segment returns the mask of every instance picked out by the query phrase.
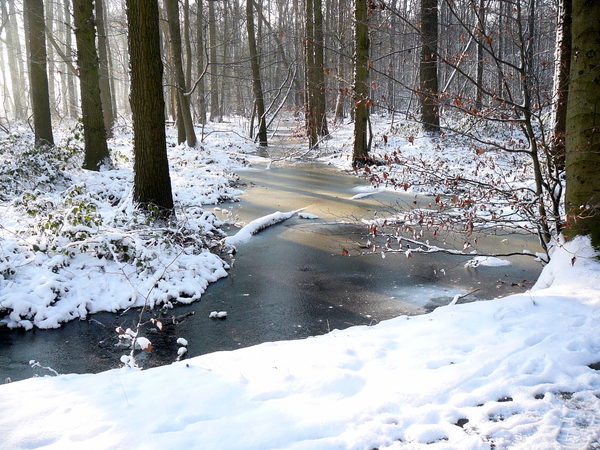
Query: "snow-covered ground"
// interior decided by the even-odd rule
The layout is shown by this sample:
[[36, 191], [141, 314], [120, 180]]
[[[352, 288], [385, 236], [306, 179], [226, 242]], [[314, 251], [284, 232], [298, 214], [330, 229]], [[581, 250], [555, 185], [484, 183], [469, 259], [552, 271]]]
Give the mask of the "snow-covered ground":
[[304, 340], [269, 343], [230, 352], [213, 353], [149, 370], [117, 369], [94, 375], [67, 375], [31, 379], [0, 386], [0, 448], [7, 449], [250, 449], [508, 449], [594, 449], [600, 447], [600, 374], [598, 364], [600, 360], [600, 267], [586, 240], [582, 239], [555, 250], [555, 255], [532, 292], [491, 301], [441, 307], [429, 315], [396, 318], [371, 327], [355, 327]]
[[[310, 339], [264, 344], [249, 348], [194, 357], [167, 366], [146, 370], [126, 367], [94, 375], [49, 376], [0, 385], [0, 448], [12, 449], [286, 449], [563, 449], [600, 449], [600, 266], [587, 238], [555, 245], [553, 256], [532, 291], [492, 301], [445, 306], [423, 316], [403, 316], [369, 327], [355, 327]], [[88, 174], [73, 169], [70, 176], [81, 189], [58, 197], [56, 192], [39, 190], [33, 215], [10, 199], [3, 205], [1, 303], [18, 305], [23, 314], [4, 321], [14, 326], [38, 325], [30, 309], [51, 310], [65, 300], [64, 313], [44, 316], [57, 322], [83, 316], [102, 308], [89, 293], [111, 288], [105, 309], [113, 310], [124, 307], [115, 300], [124, 288], [135, 286], [134, 303], [151, 300], [159, 304], [181, 298], [195, 301], [211, 278], [225, 273], [226, 263], [200, 246], [190, 246], [184, 238], [208, 230], [205, 248], [222, 239], [217, 217], [202, 205], [237, 195], [228, 172], [244, 162], [239, 153], [249, 152], [252, 146], [235, 135], [216, 132], [206, 138], [203, 152], [170, 146], [173, 184], [179, 204], [191, 211], [177, 230], [183, 243], [175, 254], [155, 240], [150, 249], [163, 260], [160, 264], [129, 273], [130, 260], [118, 255], [104, 258], [77, 243], [65, 266], [54, 260], [50, 245], [68, 245], [74, 241], [61, 231], [86, 232], [85, 238], [102, 248], [127, 253], [127, 242], [143, 245], [129, 256], [143, 262], [149, 238], [141, 224], [132, 225], [122, 218], [131, 213], [127, 195], [130, 169], [124, 157], [119, 170]], [[15, 233], [32, 217], [40, 215], [53, 227], [43, 202], [60, 206], [67, 214], [82, 194], [84, 202], [77, 205], [91, 217], [95, 211], [103, 217], [99, 224], [61, 223], [60, 233], [41, 233], [44, 240]], [[339, 130], [339, 138], [326, 143], [346, 165], [349, 128]], [[250, 224], [237, 238], [247, 239], [270, 220]], [[160, 274], [167, 284], [144, 291], [145, 283], [154, 283]], [[127, 155], [127, 141], [124, 137], [120, 154]], [[97, 207], [85, 209], [91, 198]], [[18, 266], [16, 274], [5, 269]], [[185, 348], [185, 336], [181, 336], [180, 345]], [[283, 220], [279, 213], [270, 219]], [[206, 200], [196, 190], [203, 189]]]

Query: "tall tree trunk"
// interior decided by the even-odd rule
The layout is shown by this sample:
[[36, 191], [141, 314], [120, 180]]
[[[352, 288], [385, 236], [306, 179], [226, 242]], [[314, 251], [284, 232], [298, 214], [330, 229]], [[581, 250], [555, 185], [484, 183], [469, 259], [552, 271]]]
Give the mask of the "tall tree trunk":
[[252, 83], [258, 121], [258, 136], [259, 145], [263, 146], [267, 146], [267, 132], [264, 101], [260, 71], [260, 60], [257, 48], [255, 30], [253, 0], [246, 0], [246, 19], [252, 74], [253, 79]]
[[185, 62], [185, 80], [187, 81], [187, 85], [191, 85], [192, 81], [192, 47], [190, 35], [190, 11], [189, 0], [185, 0], [184, 3], [183, 18], [184, 34]]
[[54, 145], [47, 72], [47, 60], [45, 36], [44, 7], [42, 0], [24, 0], [24, 12], [27, 25], [26, 29], [29, 51], [30, 90], [33, 114], [35, 142], [36, 146], [45, 145]]
[[84, 132], [85, 152], [83, 167], [89, 170], [99, 170], [102, 165], [110, 165], [110, 157], [107, 145], [99, 83], [100, 79], [98, 67], [99, 63], [95, 45], [95, 26], [93, 0], [73, 0], [73, 12], [78, 59], [78, 66], [81, 96], [82, 119]]
[[225, 107], [229, 105], [230, 101], [230, 78], [225, 75], [226, 69], [226, 65], [229, 61], [229, 44], [228, 39], [232, 32], [230, 29], [228, 8], [229, 10], [229, 4], [228, 0], [222, 0], [222, 23], [221, 27], [222, 31], [222, 40], [221, 44], [222, 50], [222, 65], [219, 74], [220, 87], [218, 88], [221, 95], [221, 98], [219, 102], [219, 107], [218, 116], [222, 119], [225, 114]]
[[134, 183], [133, 196], [135, 203], [144, 208], [155, 205], [165, 217], [173, 214], [173, 201], [166, 147], [165, 118], [164, 113], [165, 107], [162, 82], [163, 70], [161, 55], [159, 25], [159, 10], [157, 0], [127, 0], [128, 37], [131, 73], [131, 92], [130, 96], [134, 133]]
[[[70, 71], [67, 73], [68, 101], [68, 109], [69, 107], [68, 115], [71, 117], [77, 117], [78, 113], [77, 103], [78, 104], [76, 84], [76, 74]], [[67, 49], [72, 49], [72, 37], [71, 12], [71, 0], [64, 0], [65, 18], [65, 42]], [[69, 51], [66, 57], [72, 58]]]
[[564, 169], [565, 161], [565, 141], [567, 114], [569, 76], [571, 60], [571, 35], [572, 13], [572, 0], [560, 0], [559, 5], [558, 24], [557, 29], [555, 63], [554, 82], [554, 95], [555, 99], [553, 115], [552, 132], [551, 153], [554, 159], [554, 163], [560, 170]]
[[353, 166], [357, 167], [367, 164], [369, 157], [369, 152], [367, 134], [369, 115], [369, 103], [370, 103], [368, 82], [369, 74], [368, 62], [369, 56], [369, 46], [368, 13], [367, 0], [356, 0], [355, 5], [355, 36], [356, 50], [355, 67], [354, 90], [354, 118], [355, 116], [353, 151]]
[[197, 1], [197, 71], [199, 79], [197, 83], [198, 113], [198, 120], [202, 125], [206, 124], [205, 80], [204, 79], [206, 61], [205, 50], [205, 35], [204, 30], [205, 22], [203, 12], [203, 1]]
[[338, 20], [336, 25], [337, 29], [338, 48], [337, 69], [337, 83], [338, 91], [336, 100], [336, 104], [334, 116], [334, 123], [341, 123], [345, 117], [344, 102], [347, 95], [347, 84], [344, 80], [345, 76], [344, 66], [344, 58], [346, 34], [345, 30], [346, 24], [345, 18], [346, 14], [346, 2], [343, 0], [338, 0], [337, 3], [338, 14], [337, 18]]
[[218, 79], [217, 74], [218, 70], [217, 61], [217, 54], [216, 21], [214, 6], [214, 1], [208, 1], [209, 10], [209, 29], [210, 63], [210, 120], [219, 122], [221, 121], [219, 104]]
[[600, 72], [600, 52], [598, 46], [600, 39], [600, 3], [586, 0], [573, 0], [572, 31], [572, 52], [567, 119], [566, 148], [566, 197], [567, 227], [564, 234], [571, 238], [577, 235], [590, 235], [595, 248], [600, 250], [600, 90], [599, 86]]
[[105, 127], [107, 137], [112, 137], [112, 129], [114, 122], [114, 117], [113, 113], [114, 109], [112, 92], [110, 84], [108, 48], [108, 41], [106, 31], [104, 16], [104, 0], [95, 0], [96, 22], [98, 36], [99, 78], [99, 83]]
[[14, 117], [18, 120], [24, 119], [26, 115], [26, 103], [23, 94], [26, 90], [22, 80], [25, 75], [22, 64], [21, 48], [19, 43], [18, 26], [16, 15], [14, 2], [9, 2], [9, 7], [7, 19], [6, 43], [8, 48], [8, 64], [11, 76], [12, 92], [14, 107]]
[[421, 0], [421, 28], [422, 40], [420, 70], [420, 85], [419, 89], [423, 127], [426, 132], [436, 134], [439, 132], [438, 79], [437, 49], [438, 33], [438, 0]]
[[[54, 108], [56, 113], [58, 110], [56, 103], [57, 96], [55, 90], [55, 74], [56, 70], [54, 52], [52, 46], [47, 46], [47, 68], [49, 95], [51, 109]], [[46, 12], [45, 19], [46, 33], [53, 36], [54, 30], [54, 5], [50, 2], [45, 2]]]
[[176, 86], [178, 107], [178, 111], [181, 115], [184, 127], [186, 140], [189, 147], [194, 147], [197, 141], [194, 128], [189, 102], [189, 98], [187, 94], [186, 83], [182, 62], [182, 48], [181, 35], [179, 23], [179, 15], [178, 0], [164, 0], [167, 13], [170, 40], [171, 58]]
[[305, 79], [306, 87], [305, 108], [307, 133], [309, 140], [309, 148], [316, 148], [318, 145], [318, 136], [317, 111], [315, 93], [317, 87], [316, 85], [314, 47], [314, 13], [313, 9], [314, 5], [313, 0], [305, 0], [306, 25], [305, 54], [306, 62]]
[[484, 60], [484, 48], [486, 31], [485, 22], [485, 0], [479, 0], [479, 4], [477, 10], [477, 19], [479, 32], [477, 42], [477, 61], [476, 84], [476, 94], [475, 109], [479, 111], [482, 110], [483, 104], [483, 82]]
[[314, 96], [315, 98], [315, 119], [317, 127], [317, 132], [319, 136], [329, 136], [326, 115], [325, 76], [324, 75], [325, 68], [324, 53], [323, 19], [322, 6], [322, 0], [312, 0], [314, 3], [313, 9], [314, 17], [314, 66], [315, 88]]
[[[68, 64], [70, 61], [65, 55], [64, 51], [61, 51], [60, 56], [63, 62], [57, 67], [60, 83], [60, 92], [61, 114], [68, 117], [69, 115], [68, 94], [67, 79], [70, 68]], [[58, 24], [64, 24], [66, 11], [62, 8], [57, 8], [57, 20]], [[56, 34], [60, 38], [64, 37], [64, 27], [57, 27]], [[64, 43], [64, 38], [60, 40]], [[53, 46], [52, 41], [50, 42]]]

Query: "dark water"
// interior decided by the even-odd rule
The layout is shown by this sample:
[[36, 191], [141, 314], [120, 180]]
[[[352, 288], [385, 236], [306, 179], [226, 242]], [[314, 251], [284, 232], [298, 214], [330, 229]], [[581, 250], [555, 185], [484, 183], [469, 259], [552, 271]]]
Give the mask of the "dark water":
[[[269, 341], [304, 338], [355, 325], [367, 325], [404, 314], [419, 314], [450, 301], [455, 294], [478, 290], [464, 300], [489, 299], [528, 289], [542, 268], [530, 258], [511, 257], [512, 266], [465, 269], [463, 264], [469, 258], [444, 255], [414, 255], [410, 260], [403, 255], [342, 257], [342, 249], [357, 250], [366, 239], [364, 229], [355, 223], [358, 219], [372, 216], [373, 210], [381, 208], [381, 204], [399, 201], [396, 194], [381, 193], [362, 199], [351, 199], [365, 182], [322, 165], [300, 164], [292, 167], [244, 171], [240, 175], [247, 189], [240, 203], [219, 206], [220, 213], [246, 222], [278, 210], [287, 211], [303, 208], [320, 219], [308, 220], [295, 217], [258, 233], [250, 242], [239, 246], [229, 277], [209, 286], [200, 302], [168, 310], [162, 319], [164, 326], [161, 332], [149, 323], [141, 333], [152, 341], [154, 350], [137, 355], [139, 364], [146, 368], [173, 362], [177, 356], [177, 338], [182, 337], [188, 341], [188, 356], [239, 348]], [[58, 330], [38, 330], [26, 331], [0, 329], [0, 383], [9, 377], [14, 381], [50, 372], [28, 365], [32, 359], [61, 373], [98, 372], [120, 366], [119, 358], [130, 351], [119, 344], [115, 327], [133, 327], [139, 317], [139, 310], [121, 314], [99, 313], [84, 321], [70, 322]], [[534, 241], [517, 236], [489, 238], [484, 244], [487, 250], [527, 249], [538, 251]], [[226, 320], [215, 320], [208, 317], [211, 311], [228, 311]], [[146, 320], [159, 313], [144, 313]], [[400, 201], [413, 201], [411, 196]]]

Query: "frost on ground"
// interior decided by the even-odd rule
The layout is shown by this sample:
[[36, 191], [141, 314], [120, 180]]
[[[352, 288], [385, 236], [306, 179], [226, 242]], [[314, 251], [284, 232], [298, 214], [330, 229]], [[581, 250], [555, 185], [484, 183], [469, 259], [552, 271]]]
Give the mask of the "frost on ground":
[[174, 302], [187, 303], [198, 300], [209, 284], [227, 275], [228, 264], [214, 251], [222, 247], [224, 219], [204, 207], [225, 201], [236, 201], [239, 194], [233, 168], [246, 164], [244, 153], [254, 147], [232, 133], [225, 145], [216, 131], [194, 149], [176, 145], [169, 138], [168, 151], [177, 218], [158, 227], [151, 223], [153, 218], [134, 210], [131, 197], [132, 183], [132, 144], [130, 130], [125, 128], [109, 143], [115, 168], [93, 172], [80, 169], [82, 144], [69, 133], [54, 150], [33, 151], [27, 147], [31, 141], [25, 130], [15, 129], [12, 136], [4, 136], [0, 142], [2, 163], [0, 179], [3, 185], [0, 230], [0, 324], [15, 328], [55, 328], [72, 319], [81, 319], [100, 311], [116, 311], [144, 305], [170, 307]]
[[284, 449], [297, 450], [446, 449], [469, 450], [508, 449], [538, 450], [559, 449], [597, 449], [600, 444], [600, 265], [586, 238], [556, 248], [553, 257], [533, 291], [495, 300], [442, 307], [427, 315], [398, 317], [371, 327], [359, 326], [304, 340], [264, 344], [240, 350], [214, 353], [150, 370], [117, 369], [94, 375], [66, 375], [31, 379], [0, 386], [0, 447], [14, 449], [130, 449]]

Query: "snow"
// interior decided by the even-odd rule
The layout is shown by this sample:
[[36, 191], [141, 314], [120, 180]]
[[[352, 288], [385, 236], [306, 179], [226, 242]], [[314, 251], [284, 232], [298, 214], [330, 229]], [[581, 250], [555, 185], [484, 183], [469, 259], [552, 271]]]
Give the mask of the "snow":
[[231, 246], [235, 246], [248, 241], [255, 234], [267, 227], [284, 221], [295, 215], [297, 211], [282, 212], [278, 211], [254, 220], [247, 224], [234, 235], [225, 238], [225, 243]]
[[225, 319], [228, 315], [227, 311], [213, 311], [209, 314], [209, 318], [218, 319]]
[[496, 257], [486, 256], [478, 256], [470, 260], [465, 263], [465, 267], [475, 267], [480, 266], [497, 267], [506, 266], [512, 264], [508, 261]]
[[537, 286], [530, 292], [492, 301], [461, 304], [438, 308], [431, 314], [411, 317], [403, 316], [372, 326], [355, 327], [304, 340], [269, 343], [235, 351], [213, 353], [145, 371], [124, 368], [93, 375], [65, 375], [30, 379], [0, 386], [0, 428], [2, 448], [187, 449], [376, 449], [572, 449], [595, 448], [600, 438], [600, 372], [587, 366], [600, 361], [600, 266], [586, 238], [581, 238], [557, 247]]
[[[600, 262], [587, 237], [553, 244], [551, 260], [531, 291], [491, 301], [447, 305], [423, 316], [401, 316], [372, 326], [358, 326], [303, 340], [274, 342], [228, 352], [218, 352], [183, 360], [161, 367], [141, 371], [130, 356], [121, 357], [124, 367], [97, 374], [45, 376], [0, 385], [0, 449], [9, 449], [241, 449], [321, 450], [422, 449], [486, 450], [491, 449], [600, 449]], [[73, 180], [92, 195], [102, 222], [87, 224], [88, 244], [130, 254], [138, 261], [154, 261], [138, 272], [123, 258], [98, 257], [80, 248], [71, 256], [42, 251], [66, 237], [55, 234], [25, 250], [15, 230], [30, 223], [24, 208], [41, 208], [46, 201], [65, 209], [65, 200], [41, 191], [37, 199], [22, 207], [5, 207], [2, 225], [1, 305], [11, 311], [4, 323], [21, 328], [52, 326], [102, 310], [114, 311], [136, 305], [198, 300], [207, 284], [226, 274], [227, 264], [213, 253], [183, 246], [175, 255], [159, 244], [149, 248], [133, 227], [120, 226], [118, 212], [131, 212], [129, 193], [130, 169], [126, 163], [123, 168], [94, 173], [73, 172]], [[186, 208], [185, 233], [202, 230], [235, 246], [265, 227], [293, 216], [298, 211], [274, 213], [251, 223], [226, 239], [219, 230], [221, 221], [204, 205], [235, 198], [237, 192], [225, 170], [241, 163], [235, 155], [251, 149], [235, 139], [232, 149], [220, 132], [207, 136], [204, 152], [174, 145], [169, 148], [178, 203]], [[145, 343], [134, 330], [121, 330], [123, 339]], [[178, 357], [185, 358], [187, 340], [179, 338]], [[432, 142], [416, 139], [414, 147], [421, 151]], [[500, 259], [477, 260], [479, 264], [502, 264]], [[214, 311], [214, 317], [227, 317], [227, 311]], [[347, 160], [347, 153], [337, 152], [337, 158]], [[10, 267], [19, 267], [18, 273], [10, 275]], [[73, 233], [84, 230], [69, 224]]]

